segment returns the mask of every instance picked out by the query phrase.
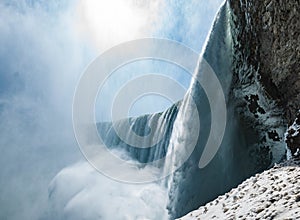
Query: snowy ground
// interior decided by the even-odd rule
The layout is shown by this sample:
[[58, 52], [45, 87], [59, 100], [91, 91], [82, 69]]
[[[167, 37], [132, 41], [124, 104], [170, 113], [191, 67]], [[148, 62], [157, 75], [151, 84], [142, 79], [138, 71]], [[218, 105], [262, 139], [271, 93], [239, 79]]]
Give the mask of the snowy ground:
[[208, 219], [271, 219], [300, 219], [300, 160], [294, 161], [288, 161], [279, 165], [276, 165], [272, 168], [260, 174], [258, 174], [248, 179], [241, 184], [224, 195], [218, 197], [218, 198], [181, 218], [181, 220]]

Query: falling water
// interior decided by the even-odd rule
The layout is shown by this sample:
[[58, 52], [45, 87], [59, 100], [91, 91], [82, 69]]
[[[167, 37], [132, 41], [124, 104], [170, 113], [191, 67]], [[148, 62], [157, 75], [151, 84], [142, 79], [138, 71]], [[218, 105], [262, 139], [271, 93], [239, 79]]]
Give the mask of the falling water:
[[[111, 122], [97, 124], [98, 131], [105, 144], [110, 150], [119, 149], [125, 150], [130, 157], [145, 167], [150, 163], [166, 158], [162, 163], [155, 164], [162, 172], [169, 173], [170, 170], [174, 171], [161, 184], [167, 188], [168, 200], [167, 208], [171, 219], [177, 218], [202, 205], [229, 190], [251, 175], [269, 167], [272, 163], [280, 161], [285, 154], [285, 147], [281, 144], [268, 139], [265, 141], [270, 147], [260, 144], [263, 136], [267, 130], [275, 129], [280, 135], [284, 133], [283, 126], [278, 119], [278, 110], [269, 100], [262, 96], [259, 97], [266, 112], [254, 116], [250, 114], [244, 98], [252, 95], [254, 91], [262, 91], [261, 87], [255, 80], [250, 83], [244, 81], [243, 76], [247, 73], [257, 75], [255, 68], [247, 66], [247, 62], [242, 54], [246, 53], [247, 44], [242, 47], [236, 36], [240, 29], [235, 22], [236, 18], [231, 9], [227, 0], [217, 14], [215, 21], [203, 52], [199, 58], [199, 62], [189, 89], [183, 100], [175, 104], [165, 111], [160, 113], [121, 120], [115, 124], [120, 131], [129, 120], [131, 130], [140, 136], [148, 136], [150, 127], [154, 129], [153, 134], [164, 133], [163, 138], [151, 148], [138, 148], [129, 144], [135, 141], [131, 131], [123, 140], [119, 136]], [[218, 129], [218, 125], [222, 126], [224, 120], [226, 124], [225, 133], [219, 148], [208, 164], [199, 168], [199, 160], [207, 150], [206, 148], [208, 140]], [[216, 93], [214, 103], [208, 98], [204, 87], [210, 87], [214, 91], [214, 84], [199, 85], [199, 81], [207, 69], [207, 64], [216, 75], [222, 88], [223, 94]], [[213, 108], [219, 107], [217, 102], [225, 95], [226, 115], [216, 115]], [[242, 80], [237, 80], [237, 75], [242, 76]], [[252, 128], [255, 122], [256, 128]], [[216, 143], [215, 139], [211, 143]], [[149, 143], [144, 143], [146, 147]]]

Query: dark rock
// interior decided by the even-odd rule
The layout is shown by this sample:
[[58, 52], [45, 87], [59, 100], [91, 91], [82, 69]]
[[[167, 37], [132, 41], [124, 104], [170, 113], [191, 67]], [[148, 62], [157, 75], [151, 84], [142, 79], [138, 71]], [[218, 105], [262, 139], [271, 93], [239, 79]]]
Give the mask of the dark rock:
[[[247, 66], [251, 66], [255, 71], [251, 73], [246, 73], [235, 80], [240, 81], [243, 79], [257, 79], [264, 89], [265, 94], [255, 94], [245, 97], [250, 111], [257, 117], [258, 113], [263, 113], [266, 109], [261, 108], [259, 97], [258, 95], [265, 96], [275, 101], [277, 106], [283, 110], [281, 119], [282, 118], [287, 126], [291, 126], [295, 122], [300, 125], [300, 119], [297, 115], [300, 108], [300, 26], [300, 4], [299, 0], [283, 1], [264, 0], [260, 1], [250, 0], [240, 0], [242, 1], [229, 0], [231, 7], [238, 20], [236, 21], [239, 27], [245, 27], [237, 33], [237, 39], [243, 47], [244, 51], [242, 55], [247, 63]], [[293, 155], [296, 153], [300, 145], [300, 135], [291, 136], [292, 130], [290, 130], [287, 139], [287, 143]], [[274, 135], [270, 130], [267, 135], [273, 140], [278, 141], [280, 137]]]
[[278, 133], [277, 134], [276, 130], [274, 130], [269, 132], [268, 133], [268, 137], [274, 141], [280, 141], [280, 139]]
[[299, 119], [300, 117], [299, 112], [294, 122], [288, 129], [286, 133], [286, 141], [287, 145], [289, 148], [291, 152], [292, 156], [300, 158], [300, 126]]
[[260, 96], [256, 95], [251, 94], [250, 97], [246, 96], [245, 98], [247, 102], [248, 100], [248, 107], [250, 112], [254, 114], [255, 117], [258, 117], [257, 113], [264, 114], [266, 113], [264, 109], [260, 106], [258, 102], [259, 101], [259, 97]]

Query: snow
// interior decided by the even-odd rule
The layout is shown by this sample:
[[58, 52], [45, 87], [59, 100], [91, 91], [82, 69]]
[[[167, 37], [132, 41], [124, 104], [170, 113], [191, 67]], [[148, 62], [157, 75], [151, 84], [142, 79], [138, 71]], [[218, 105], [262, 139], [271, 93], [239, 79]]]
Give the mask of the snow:
[[292, 137], [296, 137], [299, 133], [300, 129], [300, 125], [298, 125], [296, 121], [288, 128], [288, 130], [292, 130], [293, 129], [295, 131], [292, 135]]
[[278, 165], [276, 165], [272, 168], [254, 176], [248, 179], [241, 184], [224, 195], [218, 197], [218, 198], [181, 218], [181, 220], [212, 219], [300, 219], [300, 161], [290, 160]]

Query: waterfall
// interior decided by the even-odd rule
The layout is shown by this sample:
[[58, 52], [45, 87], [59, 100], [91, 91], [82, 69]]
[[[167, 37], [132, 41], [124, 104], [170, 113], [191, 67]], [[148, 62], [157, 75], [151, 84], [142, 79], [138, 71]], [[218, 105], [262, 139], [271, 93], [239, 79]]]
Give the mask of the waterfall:
[[[164, 133], [164, 138], [152, 148], [136, 148], [129, 145], [127, 141], [133, 138], [129, 134], [124, 141], [119, 138], [111, 123], [104, 123], [98, 124], [98, 130], [106, 145], [112, 148], [122, 148], [133, 158], [142, 163], [149, 163], [166, 157], [164, 163], [158, 165], [163, 171], [171, 174], [165, 182], [168, 189], [168, 209], [171, 219], [179, 217], [204, 204], [234, 187], [248, 177], [267, 168], [274, 163], [280, 161], [285, 154], [285, 146], [270, 135], [274, 133], [281, 137], [284, 133], [284, 126], [282, 120], [279, 120], [281, 112], [274, 102], [268, 99], [258, 81], [259, 69], [249, 63], [249, 56], [248, 52], [251, 42], [242, 46], [239, 35], [244, 26], [249, 26], [249, 20], [245, 13], [245, 23], [239, 22], [230, 5], [230, 1], [226, 1], [217, 14], [215, 21], [203, 52], [199, 58], [199, 62], [189, 89], [181, 103], [175, 104], [163, 113], [142, 116], [125, 120], [130, 120], [131, 129], [141, 136], [148, 134], [148, 124], [156, 123], [155, 132]], [[217, 106], [212, 106], [203, 87], [212, 87], [213, 91], [215, 84], [200, 85], [199, 80], [203, 75], [206, 68], [205, 65], [209, 65], [218, 78], [225, 97], [226, 107], [226, 118], [220, 115], [213, 115], [213, 109]], [[220, 125], [222, 120], [226, 120], [226, 127], [224, 137], [218, 150], [210, 162], [205, 166], [199, 168], [198, 164], [201, 157], [207, 150], [205, 148], [211, 133], [215, 133], [218, 128], [213, 126], [213, 121]], [[121, 120], [116, 125], [121, 129], [125, 122]], [[253, 111], [253, 102], [257, 111]], [[163, 125], [158, 122], [163, 121]], [[217, 102], [219, 98], [215, 97]]]
[[[200, 57], [189, 89], [182, 101], [176, 103], [164, 112], [120, 120], [115, 123], [107, 122], [98, 123], [97, 128], [100, 136], [106, 146], [113, 152], [114, 149], [121, 149], [141, 167], [153, 165], [168, 176], [162, 183], [167, 189], [168, 195], [168, 204], [167, 208], [171, 219], [179, 217], [204, 204], [231, 189], [250, 176], [267, 168], [285, 156], [285, 146], [279, 140], [283, 138], [285, 129], [284, 122], [280, 120], [282, 112], [275, 102], [270, 99], [259, 81], [259, 65], [253, 65], [253, 54], [249, 52], [252, 48], [251, 37], [248, 42], [240, 37], [251, 30], [251, 22], [247, 11], [237, 14], [232, 7], [233, 1], [225, 1], [216, 17], [205, 47]], [[150, 146], [147, 138], [137, 147], [131, 144], [135, 142], [136, 134], [140, 137], [146, 136], [151, 132], [153, 140], [161, 133], [164, 137], [149, 149], [142, 146]], [[212, 71], [218, 82], [207, 73], [208, 70]], [[125, 134], [121, 139], [117, 131], [121, 131]], [[128, 120], [132, 131], [128, 131]], [[202, 158], [208, 159], [203, 163]], [[209, 96], [213, 94], [213, 101]], [[221, 131], [224, 125], [224, 133]], [[220, 86], [221, 90], [216, 87]]]
[[[114, 124], [111, 122], [106, 122], [98, 123], [97, 127], [99, 134], [107, 147], [111, 149], [121, 149], [126, 151], [130, 157], [136, 160], [140, 163], [144, 164], [154, 162], [157, 160], [163, 159], [166, 156], [167, 150], [172, 132], [174, 122], [178, 112], [178, 109], [181, 103], [180, 102], [173, 105], [168, 109], [161, 113], [145, 115], [133, 118], [125, 119], [119, 121]], [[143, 148], [143, 146], [136, 147], [129, 144], [135, 141], [133, 137], [131, 131], [142, 137], [147, 136], [151, 132], [150, 127], [155, 128], [153, 135], [154, 136], [159, 133], [159, 134], [163, 134], [163, 138], [160, 139], [157, 144], [149, 148]], [[123, 130], [128, 120], [129, 120], [131, 132], [128, 132], [125, 140], [122, 140], [116, 132], [115, 127], [118, 127], [119, 130]], [[144, 141], [144, 146], [149, 146], [146, 139]], [[156, 124], [156, 126], [148, 126], [151, 124]]]

